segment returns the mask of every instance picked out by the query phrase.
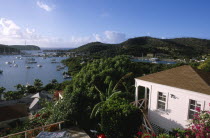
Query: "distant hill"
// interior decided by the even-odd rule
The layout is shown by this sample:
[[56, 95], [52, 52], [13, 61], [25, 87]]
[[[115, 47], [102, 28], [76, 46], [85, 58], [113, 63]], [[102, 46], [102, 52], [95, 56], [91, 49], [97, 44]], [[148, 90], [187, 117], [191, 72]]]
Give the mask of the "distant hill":
[[8, 46], [19, 50], [40, 50], [40, 47], [33, 45], [10, 45], [12, 46]]
[[41, 49], [37, 46], [29, 45], [13, 45], [11, 46], [0, 44], [0, 54], [19, 54], [20, 52], [20, 50], [39, 50]]
[[89, 54], [100, 52], [102, 51], [111, 49], [114, 45], [115, 47], [115, 44], [107, 44], [99, 42], [91, 42], [93, 43], [89, 43], [84, 45], [70, 51], [78, 52], [89, 53], [91, 53]]
[[120, 54], [124, 54], [136, 56], [142, 56], [143, 53], [145, 55], [149, 53], [155, 54], [159, 54], [159, 53], [167, 55], [174, 58], [190, 58], [197, 57], [210, 53], [210, 40], [205, 39], [191, 38], [185, 38], [165, 39], [161, 39], [149, 37], [137, 37], [135, 38], [128, 39], [128, 40], [118, 44], [106, 44], [99, 42], [88, 43], [88, 44], [79, 47], [70, 51], [73, 51], [81, 53], [88, 53], [93, 55], [112, 56], [118, 55]]
[[20, 53], [20, 50], [10, 47], [9, 46], [0, 44], [0, 54], [9, 54], [16, 53]]

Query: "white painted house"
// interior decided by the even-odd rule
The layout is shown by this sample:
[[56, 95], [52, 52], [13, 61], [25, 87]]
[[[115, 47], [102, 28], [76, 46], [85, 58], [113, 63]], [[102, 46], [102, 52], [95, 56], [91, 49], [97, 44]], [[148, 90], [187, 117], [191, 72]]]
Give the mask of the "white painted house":
[[210, 110], [210, 73], [204, 72], [200, 70], [193, 68], [190, 66], [185, 65], [182, 66], [152, 74], [143, 76], [141, 77], [135, 78], [135, 85], [136, 89], [135, 94], [135, 105], [141, 108], [143, 107], [146, 111], [147, 117], [153, 129], [157, 133], [159, 131], [164, 129], [165, 132], [168, 132], [172, 130], [172, 128], [186, 128], [189, 120], [197, 112], [194, 108], [198, 107], [202, 110]]

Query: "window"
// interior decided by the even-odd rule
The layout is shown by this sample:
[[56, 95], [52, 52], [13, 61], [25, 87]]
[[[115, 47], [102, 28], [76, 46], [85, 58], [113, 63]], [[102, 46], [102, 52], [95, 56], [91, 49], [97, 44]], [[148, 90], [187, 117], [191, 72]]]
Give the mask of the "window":
[[158, 103], [157, 108], [162, 110], [165, 111], [166, 107], [166, 95], [161, 92], [158, 92]]
[[198, 112], [197, 109], [199, 108], [200, 110], [201, 106], [201, 105], [198, 101], [194, 100], [190, 100], [189, 110], [188, 114], [188, 118], [191, 119], [193, 119], [195, 113], [196, 114]]

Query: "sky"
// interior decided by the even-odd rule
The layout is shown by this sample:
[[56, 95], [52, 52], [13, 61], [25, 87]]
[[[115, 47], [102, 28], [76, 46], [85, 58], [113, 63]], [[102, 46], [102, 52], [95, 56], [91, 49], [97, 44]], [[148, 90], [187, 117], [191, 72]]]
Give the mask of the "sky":
[[195, 37], [199, 38], [210, 39], [210, 0], [0, 0], [0, 43], [10, 45], [17, 44], [21, 44], [36, 45], [41, 47], [70, 48], [74, 48], [90, 42], [99, 41], [105, 43], [119, 43], [134, 37], [149, 36], [159, 38]]

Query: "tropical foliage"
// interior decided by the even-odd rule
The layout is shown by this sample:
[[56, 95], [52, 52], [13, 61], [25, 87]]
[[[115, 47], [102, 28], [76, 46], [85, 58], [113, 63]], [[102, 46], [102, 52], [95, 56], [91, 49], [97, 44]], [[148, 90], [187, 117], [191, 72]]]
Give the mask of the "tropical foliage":
[[124, 137], [127, 138], [131, 138], [138, 130], [142, 122], [142, 114], [140, 110], [136, 107], [132, 105], [124, 98], [120, 98], [116, 96], [114, 96], [105, 101], [107, 102], [105, 102], [102, 106], [101, 111], [101, 129], [107, 137], [108, 138], [120, 138]]
[[210, 58], [208, 59], [204, 62], [199, 65], [201, 66], [198, 66], [198, 68], [204, 70], [208, 72], [210, 72]]

